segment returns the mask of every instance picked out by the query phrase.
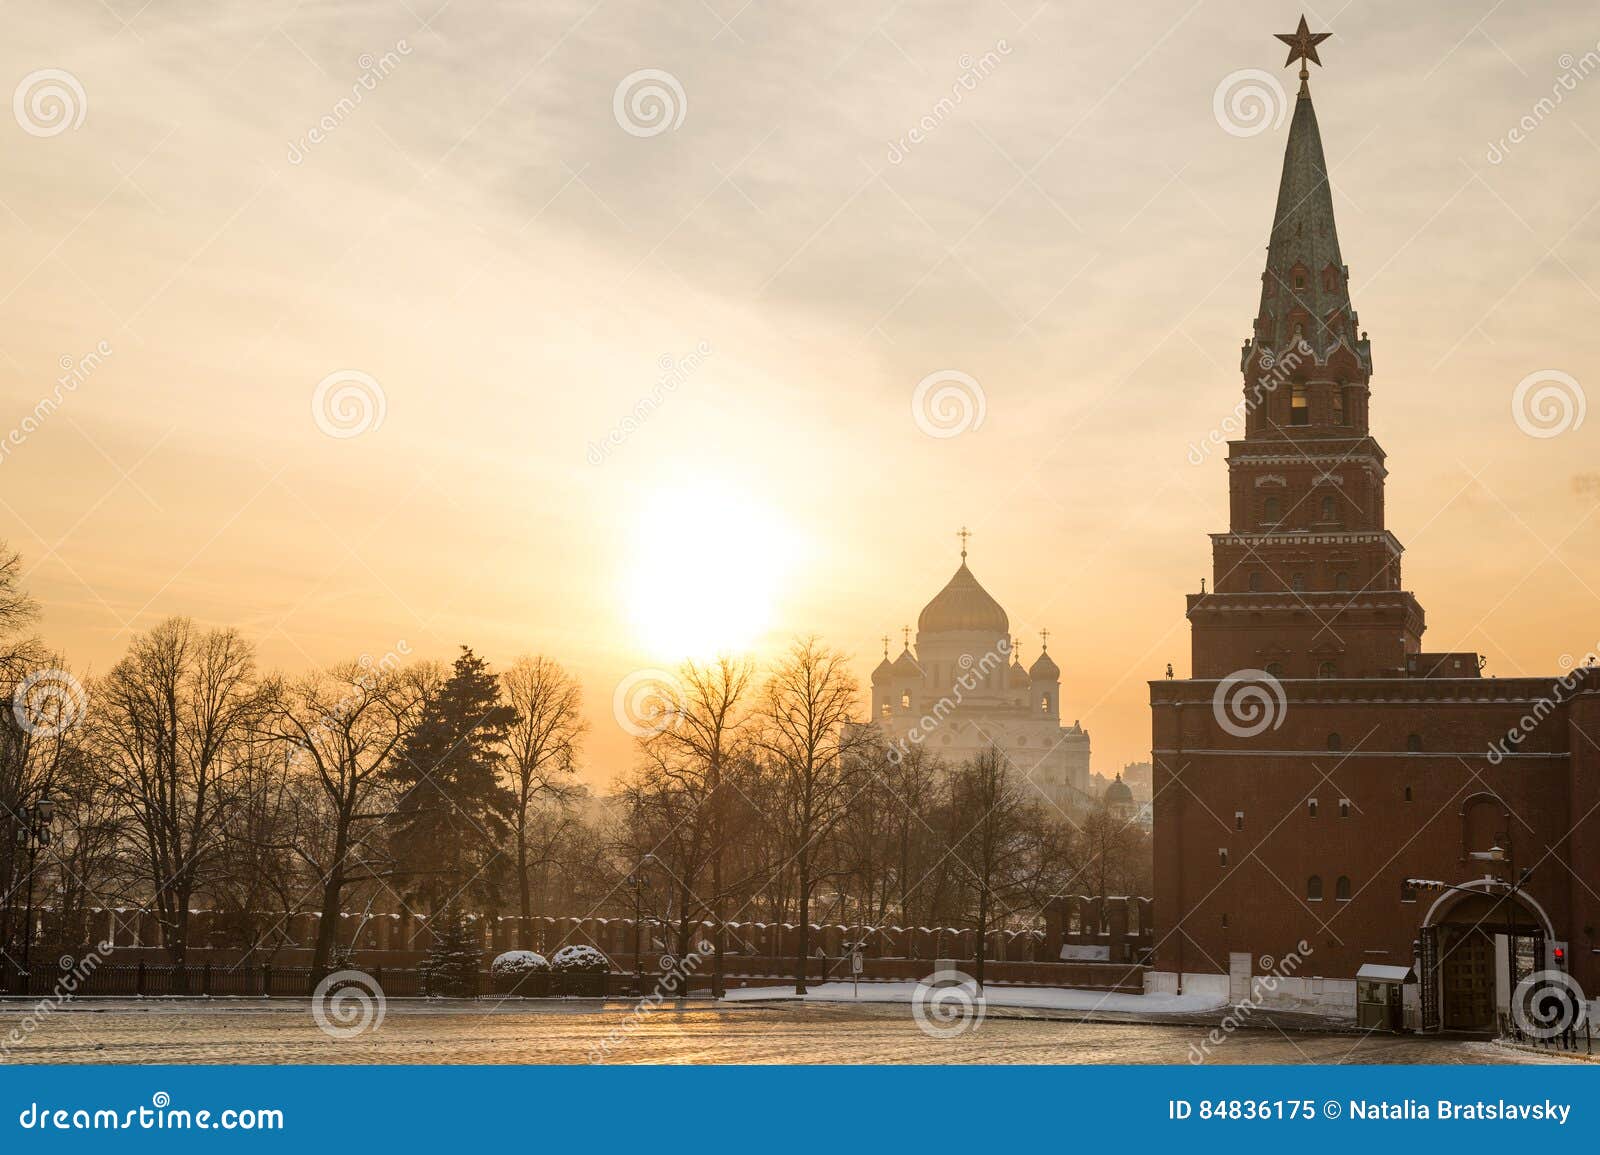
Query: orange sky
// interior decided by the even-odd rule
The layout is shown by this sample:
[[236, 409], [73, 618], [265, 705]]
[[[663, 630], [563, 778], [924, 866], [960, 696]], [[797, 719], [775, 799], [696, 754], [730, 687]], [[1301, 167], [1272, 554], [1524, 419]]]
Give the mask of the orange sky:
[[[1104, 6], [1004, 4], [741, 5], [330, 3], [292, 9], [240, 2], [194, 9], [66, 0], [8, 16], [3, 78], [21, 89], [0, 150], [1, 378], [0, 535], [24, 553], [46, 636], [82, 673], [105, 669], [136, 632], [175, 612], [242, 628], [271, 665], [290, 667], [397, 649], [444, 659], [464, 640], [497, 662], [540, 649], [579, 672], [592, 718], [588, 773], [602, 783], [628, 761], [628, 739], [611, 718], [611, 691], [627, 673], [731, 640], [769, 655], [802, 630], [856, 653], [861, 675], [955, 568], [958, 526], [972, 527], [972, 569], [1009, 611], [1030, 662], [1043, 625], [1064, 675], [1064, 713], [1091, 730], [1098, 772], [1148, 754], [1146, 680], [1189, 665], [1183, 598], [1210, 569], [1207, 533], [1227, 526], [1222, 461], [1188, 459], [1239, 398], [1238, 350], [1255, 306], [1287, 122], [1268, 81], [1265, 131], [1218, 121], [1216, 93], [1232, 73], [1257, 68], [1294, 93], [1274, 32], [1293, 29], [1299, 7], [1273, 3]], [[1356, 308], [1374, 343], [1373, 430], [1390, 455], [1388, 523], [1408, 548], [1404, 577], [1428, 610], [1428, 648], [1482, 650], [1493, 674], [1547, 672], [1600, 644], [1600, 414], [1554, 437], [1529, 437], [1512, 417], [1512, 393], [1529, 374], [1558, 369], [1592, 392], [1600, 378], [1600, 32], [1589, 5], [1391, 4], [1363, 1], [1307, 17], [1332, 32], [1313, 82]], [[911, 414], [917, 383], [942, 370], [966, 374], [983, 394], [983, 423], [953, 437], [930, 437]], [[312, 407], [319, 383], [336, 374], [383, 409], [357, 436]], [[616, 100], [623, 78], [646, 68], [670, 74], [666, 123]], [[96, 363], [36, 426], [23, 421], [94, 350]], [[66, 94], [65, 124], [28, 102], [28, 79]]]

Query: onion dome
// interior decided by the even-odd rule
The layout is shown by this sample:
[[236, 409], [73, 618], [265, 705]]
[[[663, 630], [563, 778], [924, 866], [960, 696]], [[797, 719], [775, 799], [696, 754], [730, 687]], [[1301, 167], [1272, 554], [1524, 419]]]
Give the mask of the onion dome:
[[1123, 803], [1130, 804], [1134, 801], [1131, 789], [1123, 782], [1119, 773], [1113, 782], [1106, 789], [1104, 799], [1109, 804]]
[[946, 585], [923, 609], [918, 620], [918, 629], [920, 633], [979, 632], [1004, 635], [1009, 633], [1009, 622], [1006, 612], [979, 583], [963, 560], [955, 574]]
[[1047, 651], [1042, 651], [1039, 657], [1030, 668], [1029, 673], [1031, 680], [1037, 682], [1052, 682], [1059, 681], [1060, 671], [1058, 667], [1049, 656]]
[[1009, 670], [1008, 681], [1009, 687], [1026, 689], [1030, 683], [1030, 678], [1028, 673], [1018, 660], [1014, 660]]
[[894, 667], [886, 655], [873, 671], [871, 677], [872, 684], [877, 685], [892, 680], [894, 673]]

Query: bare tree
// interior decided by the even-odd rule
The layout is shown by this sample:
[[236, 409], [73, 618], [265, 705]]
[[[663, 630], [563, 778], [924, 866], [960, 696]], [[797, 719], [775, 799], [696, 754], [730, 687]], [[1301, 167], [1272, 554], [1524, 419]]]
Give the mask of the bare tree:
[[150, 890], [163, 944], [176, 964], [186, 961], [190, 902], [213, 863], [222, 836], [232, 779], [244, 763], [260, 701], [252, 649], [234, 630], [198, 631], [190, 620], [173, 617], [135, 640], [126, 656], [92, 687], [96, 709], [90, 713], [95, 755], [104, 769], [106, 788], [116, 795], [132, 817], [135, 833], [130, 851]]
[[811, 638], [797, 640], [769, 678], [765, 688], [760, 744], [783, 781], [783, 812], [798, 901], [798, 937], [796, 963], [796, 994], [805, 994], [809, 946], [810, 903], [819, 878], [817, 866], [838, 823], [869, 772], [866, 752], [872, 741], [869, 729], [851, 724], [860, 693], [846, 657]]
[[1152, 878], [1152, 856], [1149, 836], [1135, 823], [1110, 811], [1102, 800], [1094, 805], [1083, 817], [1074, 848], [1080, 864], [1074, 878], [1081, 891], [1104, 898], [1113, 893], [1149, 894]]
[[[641, 739], [641, 748], [663, 777], [680, 785], [698, 811], [693, 828], [708, 852], [711, 876], [708, 902], [714, 927], [713, 998], [723, 995], [725, 939], [724, 910], [730, 891], [726, 877], [730, 776], [733, 766], [743, 755], [743, 726], [746, 720], [745, 700], [753, 677], [750, 662], [723, 656], [709, 665], [685, 662], [678, 673], [674, 706], [662, 729]], [[683, 904], [678, 947], [680, 954], [689, 952], [687, 903]]]
[[289, 744], [266, 733], [242, 747], [240, 764], [231, 780], [216, 864], [206, 888], [214, 910], [222, 915], [227, 944], [251, 953], [264, 950], [268, 958], [278, 949], [289, 944], [288, 915], [300, 907], [305, 891], [305, 870], [296, 852], [299, 797], [291, 769], [294, 753]]
[[539, 866], [537, 830], [548, 816], [540, 812], [546, 804], [566, 801], [575, 791], [575, 759], [587, 725], [580, 716], [581, 690], [575, 679], [558, 663], [542, 655], [519, 658], [500, 675], [503, 697], [517, 715], [505, 733], [506, 767], [515, 799], [512, 820], [516, 843], [516, 872], [524, 949], [532, 947], [532, 870]]
[[390, 808], [381, 802], [389, 787], [385, 771], [392, 756], [417, 719], [436, 670], [425, 666], [401, 672], [351, 661], [272, 688], [266, 717], [270, 732], [286, 742], [314, 785], [312, 804], [292, 848], [315, 875], [321, 916], [311, 965], [320, 973], [333, 954], [347, 886], [381, 874], [361, 852], [367, 826], [386, 817]]
[[19, 554], [0, 541], [0, 677], [9, 691], [25, 675], [29, 667], [40, 655], [38, 643], [32, 636], [24, 633], [37, 616], [37, 605], [21, 586], [22, 562]]
[[998, 752], [991, 748], [959, 767], [949, 778], [953, 817], [966, 831], [951, 842], [951, 855], [961, 864], [976, 895], [976, 953], [975, 980], [980, 991], [985, 977], [986, 937], [991, 927], [991, 913], [997, 901], [1005, 905], [1022, 882], [1031, 860], [1031, 848], [1026, 837], [1028, 807]]

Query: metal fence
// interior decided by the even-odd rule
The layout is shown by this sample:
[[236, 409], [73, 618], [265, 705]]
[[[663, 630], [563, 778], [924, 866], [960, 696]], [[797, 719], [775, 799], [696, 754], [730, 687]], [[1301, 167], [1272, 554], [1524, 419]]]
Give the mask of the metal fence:
[[[208, 963], [191, 966], [167, 964], [95, 964], [90, 956], [76, 964], [69, 957], [24, 971], [16, 965], [0, 965], [0, 996], [47, 998], [106, 997], [311, 997], [319, 983], [332, 969], [319, 973], [311, 967], [260, 965], [223, 966]], [[465, 997], [508, 995], [527, 997], [578, 997], [601, 998], [626, 986], [626, 979], [613, 980], [606, 972], [527, 975], [519, 980], [481, 970], [461, 995]], [[362, 970], [387, 998], [420, 997], [428, 995], [428, 974], [419, 968], [375, 967]]]

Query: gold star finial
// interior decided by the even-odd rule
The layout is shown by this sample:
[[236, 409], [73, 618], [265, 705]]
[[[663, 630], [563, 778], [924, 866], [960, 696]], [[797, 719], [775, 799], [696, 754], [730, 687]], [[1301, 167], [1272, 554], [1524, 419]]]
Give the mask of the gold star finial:
[[1046, 628], [1042, 628], [1039, 632], [1041, 637], [1042, 649], [1047, 651], [1048, 641], [1050, 631]]
[[1275, 34], [1275, 38], [1289, 46], [1289, 52], [1285, 68], [1298, 60], [1302, 62], [1299, 77], [1303, 82], [1309, 79], [1308, 63], [1316, 63], [1320, 67], [1321, 63], [1316, 50], [1318, 44], [1331, 37], [1332, 33], [1311, 33], [1306, 20], [1302, 14], [1296, 32], [1289, 34]]
[[967, 543], [972, 534], [964, 525], [958, 533], [962, 542], [961, 557], [964, 561], [967, 556]]

